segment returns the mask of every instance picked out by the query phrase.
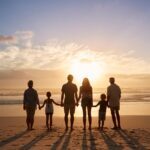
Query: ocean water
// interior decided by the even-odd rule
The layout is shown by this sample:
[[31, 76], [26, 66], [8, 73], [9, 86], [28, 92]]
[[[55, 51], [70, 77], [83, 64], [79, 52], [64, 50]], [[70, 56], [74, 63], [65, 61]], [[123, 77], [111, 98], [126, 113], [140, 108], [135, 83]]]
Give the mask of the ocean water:
[[[150, 115], [150, 89], [129, 89], [125, 88], [127, 89], [122, 89], [122, 93], [121, 104], [120, 113], [123, 115]], [[24, 89], [0, 89], [0, 116], [25, 116], [26, 114], [22, 107], [22, 104]], [[94, 104], [96, 104], [99, 100], [99, 98], [101, 93], [105, 93], [107, 91], [104, 89], [95, 89], [93, 90], [93, 94]], [[60, 103], [61, 93], [60, 94], [60, 89], [52, 89], [52, 97], [56, 102]], [[37, 89], [39, 95], [41, 105], [46, 98], [45, 93], [50, 89]], [[57, 106], [54, 105], [54, 116], [63, 116], [64, 114], [63, 107]], [[80, 105], [77, 108], [76, 106], [76, 111], [75, 116], [82, 116], [82, 109]], [[38, 116], [44, 116], [45, 114], [44, 109], [40, 110], [37, 109], [36, 114]], [[92, 114], [93, 116], [97, 116], [98, 114], [98, 107], [94, 108], [92, 108]], [[110, 113], [110, 111], [108, 108], [107, 110], [107, 114], [109, 117]]]

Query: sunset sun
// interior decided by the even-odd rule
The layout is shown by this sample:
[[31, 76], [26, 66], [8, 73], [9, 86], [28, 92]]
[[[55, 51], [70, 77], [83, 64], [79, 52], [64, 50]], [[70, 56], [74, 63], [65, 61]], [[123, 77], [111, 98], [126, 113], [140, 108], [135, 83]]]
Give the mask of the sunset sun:
[[72, 68], [72, 70], [71, 68], [73, 74], [76, 79], [81, 81], [84, 77], [86, 77], [90, 79], [90, 80], [94, 80], [100, 76], [102, 75], [103, 71], [102, 67], [100, 66], [95, 62], [82, 61], [78, 61], [74, 63], [73, 62]]

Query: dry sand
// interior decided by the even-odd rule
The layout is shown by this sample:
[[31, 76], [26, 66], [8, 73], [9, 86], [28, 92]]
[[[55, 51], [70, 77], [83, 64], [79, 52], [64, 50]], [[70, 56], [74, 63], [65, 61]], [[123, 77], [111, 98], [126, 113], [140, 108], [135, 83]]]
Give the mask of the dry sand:
[[108, 116], [105, 124], [105, 128], [103, 132], [97, 129], [97, 118], [93, 118], [93, 126], [91, 131], [88, 130], [84, 131], [82, 129], [82, 118], [75, 118], [74, 130], [72, 132], [69, 130], [65, 133], [64, 126], [64, 122], [62, 117], [55, 117], [53, 121], [53, 127], [51, 131], [47, 132], [45, 125], [45, 117], [36, 117], [34, 126], [35, 130], [30, 131], [26, 131], [25, 117], [0, 117], [0, 149], [6, 149], [4, 150], [11, 149], [39, 149], [43, 150], [48, 149], [68, 149], [72, 150], [85, 149], [150, 149], [150, 116], [122, 116], [122, 130], [115, 131], [111, 129], [112, 125], [111, 118]]

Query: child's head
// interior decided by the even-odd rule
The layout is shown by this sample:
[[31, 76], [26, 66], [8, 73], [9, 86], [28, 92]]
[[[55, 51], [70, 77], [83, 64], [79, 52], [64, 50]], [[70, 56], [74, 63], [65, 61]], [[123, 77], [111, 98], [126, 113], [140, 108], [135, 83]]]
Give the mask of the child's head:
[[103, 92], [103, 95], [102, 93], [100, 97], [101, 99], [102, 100], [106, 100], [106, 96]]
[[51, 97], [51, 92], [47, 92], [46, 95], [48, 98]]

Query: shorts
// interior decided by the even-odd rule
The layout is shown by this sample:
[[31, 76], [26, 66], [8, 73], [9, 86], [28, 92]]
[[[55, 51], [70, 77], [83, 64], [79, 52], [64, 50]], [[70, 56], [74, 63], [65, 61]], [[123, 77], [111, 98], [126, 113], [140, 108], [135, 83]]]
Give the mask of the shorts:
[[111, 111], [120, 110], [120, 106], [113, 106], [115, 107], [110, 106]]
[[44, 113], [47, 115], [53, 115], [53, 113]]
[[99, 121], [104, 120], [105, 120], [106, 116], [106, 112], [103, 112], [99, 111]]
[[36, 107], [30, 106], [26, 106], [26, 109], [27, 117], [32, 118], [34, 118]]
[[75, 112], [75, 105], [69, 105], [65, 104], [64, 107], [64, 113], [67, 114], [70, 112], [70, 114], [74, 114]]
[[92, 99], [90, 98], [84, 98], [83, 100], [82, 98], [81, 105], [83, 107], [87, 107], [85, 106], [89, 107], [92, 107]]

